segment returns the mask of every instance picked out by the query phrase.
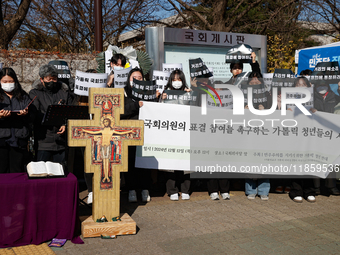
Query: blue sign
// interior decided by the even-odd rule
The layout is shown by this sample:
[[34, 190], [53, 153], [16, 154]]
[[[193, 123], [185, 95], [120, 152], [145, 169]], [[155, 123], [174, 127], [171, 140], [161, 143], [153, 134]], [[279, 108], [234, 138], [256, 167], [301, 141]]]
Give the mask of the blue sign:
[[298, 67], [298, 71], [299, 73], [303, 70], [309, 69], [313, 71], [318, 62], [332, 62], [336, 61], [340, 63], [340, 46], [335, 46], [333, 47], [327, 47], [301, 50], [299, 53]]

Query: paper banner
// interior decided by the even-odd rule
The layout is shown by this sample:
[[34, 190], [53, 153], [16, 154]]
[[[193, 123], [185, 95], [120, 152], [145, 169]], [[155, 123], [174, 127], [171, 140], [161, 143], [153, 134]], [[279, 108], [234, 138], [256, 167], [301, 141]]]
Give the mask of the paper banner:
[[251, 54], [253, 51], [250, 45], [242, 44], [240, 45], [236, 45], [234, 46], [227, 52], [226, 57], [226, 63], [250, 63], [251, 59]]
[[263, 76], [263, 80], [267, 91], [270, 91], [271, 87], [271, 85], [273, 78], [273, 73], [264, 73], [262, 74]]
[[74, 93], [78, 95], [84, 96], [88, 96], [89, 90], [89, 88], [93, 87], [100, 88], [105, 88], [107, 83], [107, 79], [108, 75], [105, 73], [90, 73], [82, 72], [77, 70], [76, 72], [75, 85]]
[[57, 69], [58, 73], [58, 78], [61, 79], [69, 79], [71, 78], [71, 74], [67, 63], [66, 61], [54, 60], [49, 62], [49, 65], [52, 65]]
[[[233, 109], [233, 101], [232, 92], [231, 94], [230, 90], [224, 89], [222, 90], [216, 90], [222, 102], [222, 105], [221, 105], [217, 96], [218, 95], [215, 95], [213, 91], [209, 90], [212, 96], [213, 94], [214, 99], [211, 96], [207, 95], [207, 107], [210, 108]], [[215, 101], [213, 100], [215, 99]], [[216, 101], [216, 105], [215, 103]]]
[[167, 72], [171, 72], [170, 73], [175, 70], [177, 69], [183, 71], [183, 68], [181, 63], [163, 63], [162, 65], [163, 71]]
[[155, 70], [153, 72], [153, 80], [155, 80], [156, 81], [157, 89], [160, 93], [162, 93], [164, 89], [168, 82], [168, 80], [170, 76], [170, 72], [167, 72]]
[[106, 52], [105, 50], [105, 73], [110, 74], [112, 70], [110, 63], [111, 59], [113, 55], [111, 50], [107, 50]]
[[132, 69], [131, 67], [120, 70], [115, 70], [114, 75], [114, 88], [124, 88], [126, 86], [127, 82], [128, 75], [131, 69]]
[[191, 78], [197, 77], [198, 78], [208, 78], [212, 77], [212, 75], [209, 70], [208, 68], [203, 62], [201, 58], [196, 58], [198, 59], [189, 59], [190, 75]]
[[[309, 87], [307, 88], [303, 88], [309, 91], [311, 95], [311, 99], [307, 102], [302, 104], [307, 110], [309, 110], [314, 107], [314, 89], [313, 87]], [[286, 96], [287, 99], [301, 98], [305, 98], [306, 96], [306, 94], [300, 93], [287, 93]], [[287, 109], [292, 109], [290, 110], [295, 111], [296, 106], [291, 104], [287, 104]]]
[[188, 105], [198, 106], [199, 99], [198, 96], [199, 96], [197, 92], [196, 91], [192, 91], [188, 92], [179, 90], [165, 90], [161, 96], [162, 96], [162, 102], [165, 103], [175, 104]]
[[134, 79], [133, 78], [132, 95], [136, 100], [149, 101], [154, 101], [156, 98], [156, 82], [154, 81], [141, 81]]
[[[332, 164], [339, 164], [339, 152], [338, 148], [340, 128], [338, 124], [340, 120], [340, 115], [318, 112], [310, 116], [289, 111], [283, 116], [280, 111], [275, 111], [271, 116], [259, 116], [247, 111], [242, 115], [237, 116], [232, 114], [232, 110], [208, 109], [208, 115], [201, 115], [201, 108], [179, 105], [159, 104], [147, 102], [141, 108], [139, 118], [144, 121], [144, 145], [137, 150], [136, 166], [141, 168], [196, 171], [200, 171], [205, 167], [214, 171], [231, 169], [235, 172], [243, 174], [268, 174], [281, 176], [286, 175], [312, 175], [325, 178]], [[296, 120], [297, 126], [285, 125], [292, 122]], [[217, 118], [219, 124], [214, 124]]]

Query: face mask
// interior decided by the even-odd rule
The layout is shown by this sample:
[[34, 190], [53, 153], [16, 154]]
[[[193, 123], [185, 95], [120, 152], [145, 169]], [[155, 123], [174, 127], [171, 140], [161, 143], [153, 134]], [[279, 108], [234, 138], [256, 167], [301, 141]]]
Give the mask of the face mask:
[[325, 94], [328, 90], [328, 86], [320, 86], [316, 88], [317, 92], [321, 94]]
[[15, 83], [1, 83], [1, 88], [6, 92], [11, 92], [13, 91], [15, 87]]
[[49, 81], [51, 82], [44, 82], [45, 86], [45, 88], [51, 91], [55, 91], [58, 87], [58, 83], [53, 81]]
[[172, 84], [173, 88], [176, 89], [180, 89], [181, 88], [183, 84], [182, 81], [173, 81]]
[[118, 66], [114, 66], [113, 69], [116, 70], [123, 70], [124, 68], [125, 67]]
[[130, 81], [130, 86], [133, 87], [133, 83], [134, 85], [133, 81]]

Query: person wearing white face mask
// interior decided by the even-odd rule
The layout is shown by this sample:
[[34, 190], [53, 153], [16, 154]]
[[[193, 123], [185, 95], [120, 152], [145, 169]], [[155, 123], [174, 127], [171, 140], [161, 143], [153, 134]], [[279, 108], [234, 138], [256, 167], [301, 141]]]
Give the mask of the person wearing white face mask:
[[120, 70], [124, 69], [125, 66], [127, 61], [125, 56], [121, 54], [114, 54], [111, 59], [110, 61], [110, 65], [112, 69], [112, 70], [108, 78], [107, 86], [113, 88], [114, 86], [114, 71], [116, 70]]
[[[182, 200], [190, 200], [190, 187], [191, 183], [190, 178], [190, 172], [177, 170], [162, 170], [167, 172], [166, 175], [167, 180], [166, 183], [166, 189], [167, 193], [170, 197], [170, 200], [175, 201], [179, 200], [179, 190], [181, 192], [181, 196]], [[167, 95], [166, 90], [180, 90], [189, 92], [192, 89], [189, 89], [186, 83], [184, 73], [180, 70], [174, 70], [170, 75], [168, 82], [164, 89], [162, 96], [162, 100], [166, 99]], [[179, 189], [180, 186], [180, 190]]]
[[28, 106], [31, 100], [26, 92], [22, 88], [13, 69], [11, 68], [3, 68], [0, 73], [1, 88], [0, 91], [0, 156], [0, 173], [9, 173], [24, 172], [24, 156], [28, 153], [27, 146], [30, 132], [29, 131], [29, 122], [30, 122]]
[[180, 90], [189, 92], [192, 89], [188, 88], [188, 87], [185, 80], [185, 76], [183, 72], [180, 70], [174, 70], [171, 74], [168, 81], [167, 85], [165, 87], [161, 98], [164, 99], [166, 99], [167, 95], [166, 94], [166, 90]]

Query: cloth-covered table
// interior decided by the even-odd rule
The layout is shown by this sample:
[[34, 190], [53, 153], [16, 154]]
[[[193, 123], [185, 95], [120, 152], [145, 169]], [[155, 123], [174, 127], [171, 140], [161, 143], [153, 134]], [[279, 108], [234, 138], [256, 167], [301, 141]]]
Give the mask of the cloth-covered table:
[[14, 173], [10, 174], [0, 174], [0, 248], [18, 246], [30, 244], [39, 244], [47, 241], [53, 238], [68, 239], [75, 243], [83, 243], [79, 236], [80, 224], [78, 213], [78, 185], [77, 178], [71, 173], [67, 173], [66, 178], [51, 178], [29, 179], [26, 173]]

